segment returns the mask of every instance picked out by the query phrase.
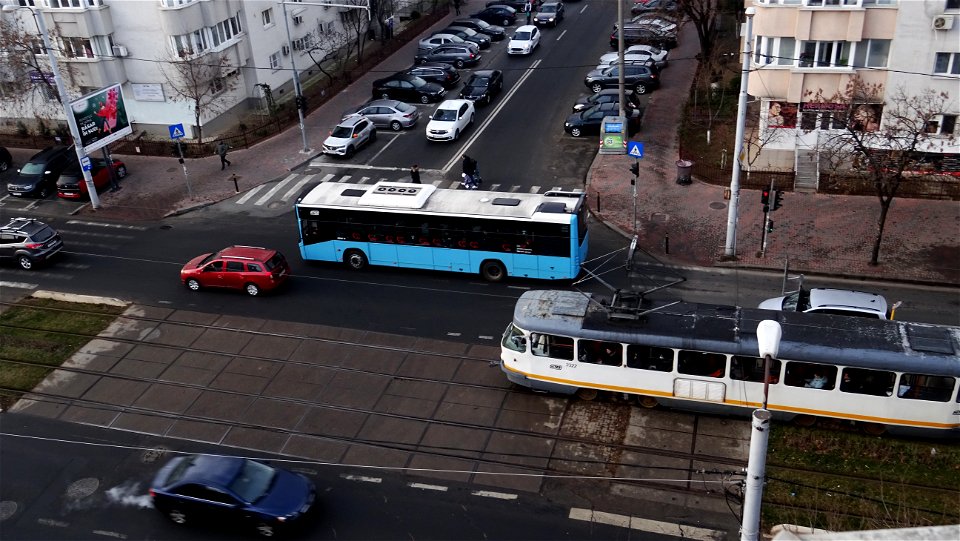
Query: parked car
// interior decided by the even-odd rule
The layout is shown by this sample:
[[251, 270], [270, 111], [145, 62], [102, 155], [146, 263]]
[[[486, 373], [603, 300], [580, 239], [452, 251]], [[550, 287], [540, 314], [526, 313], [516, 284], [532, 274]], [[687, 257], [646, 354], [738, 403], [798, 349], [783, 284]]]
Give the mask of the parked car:
[[632, 14], [636, 14], [654, 12], [666, 12], [673, 13], [678, 10], [678, 6], [675, 0], [636, 0], [630, 10]]
[[426, 127], [426, 138], [431, 141], [455, 141], [468, 126], [475, 121], [475, 109], [472, 101], [464, 99], [455, 99], [442, 102], [435, 111]]
[[548, 2], [541, 5], [539, 9], [533, 17], [533, 24], [556, 27], [564, 18], [565, 11], [563, 2]]
[[452, 88], [458, 84], [461, 78], [459, 72], [452, 65], [443, 63], [427, 63], [406, 69], [402, 73], [419, 77], [428, 82], [439, 84], [447, 89]]
[[[580, 97], [575, 103], [572, 108], [574, 112], [582, 111], [595, 105], [606, 103], [619, 103], [620, 97], [618, 88], [609, 88], [596, 93]], [[630, 90], [624, 90], [626, 107], [643, 111], [643, 107], [637, 94]]]
[[474, 14], [469, 17], [482, 20], [492, 25], [497, 25], [505, 27], [515, 24], [516, 20], [516, 11], [506, 6], [497, 6], [493, 7], [488, 7]]
[[[667, 68], [669, 52], [667, 50], [658, 48], [654, 46], [646, 44], [636, 44], [625, 48], [624, 50], [624, 54], [649, 54], [659, 69]], [[607, 53], [610, 54], [618, 54], [616, 53]]]
[[[65, 199], [76, 200], [89, 199], [89, 194], [83, 173], [76, 161], [72, 161], [68, 168], [59, 177], [56, 184], [58, 197]], [[110, 185], [110, 171], [106, 160], [99, 158], [91, 158], [91, 177], [98, 192]], [[112, 166], [117, 179], [122, 179], [126, 177], [128, 172], [124, 162], [118, 159], [113, 159]]]
[[[506, 6], [512, 9], [517, 13], [525, 13], [525, 8], [528, 0], [490, 0], [486, 3], [486, 7]], [[533, 9], [536, 10], [538, 0], [533, 0]]]
[[541, 34], [539, 28], [533, 25], [519, 26], [508, 44], [507, 53], [510, 55], [529, 55], [539, 46]]
[[0, 173], [7, 171], [12, 165], [12, 157], [9, 151], [4, 147], [0, 145]]
[[466, 83], [460, 93], [460, 98], [473, 101], [478, 105], [482, 104], [487, 106], [492, 100], [492, 98], [501, 92], [503, 84], [502, 70], [476, 70]]
[[481, 50], [490, 48], [492, 39], [487, 35], [470, 28], [452, 25], [441, 31], [441, 33], [446, 33], [455, 35], [466, 41], [477, 44]]
[[72, 163], [77, 161], [73, 147], [63, 146], [49, 146], [31, 157], [29, 161], [17, 170], [17, 176], [7, 184], [7, 189], [10, 195], [21, 197], [36, 197], [44, 199], [54, 192], [56, 181], [64, 170]]
[[155, 474], [149, 493], [154, 507], [175, 523], [183, 525], [209, 521], [218, 526], [240, 524], [252, 528], [263, 537], [271, 537], [289, 528], [310, 512], [316, 501], [315, 485], [303, 475], [245, 458], [219, 455], [180, 455], [171, 459]]
[[384, 99], [376, 99], [348, 110], [343, 113], [344, 118], [356, 114], [365, 116], [378, 128], [388, 128], [394, 131], [399, 131], [405, 128], [410, 128], [416, 124], [420, 116], [420, 110], [415, 106], [398, 100]]
[[503, 41], [506, 37], [506, 33], [503, 27], [490, 24], [483, 20], [471, 18], [465, 19], [457, 19], [452, 22], [453, 26], [469, 28], [473, 29], [490, 37], [492, 41]]
[[426, 53], [418, 54], [415, 58], [415, 63], [420, 64], [439, 62], [448, 63], [453, 65], [459, 69], [477, 64], [482, 57], [473, 47], [477, 47], [471, 43], [468, 48], [467, 44], [458, 44], [456, 45], [447, 45], [439, 46]]
[[15, 261], [19, 267], [25, 270], [32, 270], [37, 265], [51, 260], [63, 247], [62, 239], [57, 231], [45, 223], [32, 218], [14, 218], [5, 225], [0, 226], [0, 259], [7, 261]]
[[392, 99], [410, 102], [428, 103], [440, 101], [447, 91], [442, 86], [435, 83], [429, 83], [421, 78], [415, 76], [399, 73], [373, 81], [373, 98]]
[[651, 18], [643, 16], [640, 16], [632, 19], [631, 24], [650, 27], [663, 34], [671, 34], [675, 36], [678, 28], [677, 24], [661, 18]]
[[[631, 54], [625, 54], [623, 60], [624, 64], [638, 64], [650, 66], [655, 66], [655, 63], [653, 59], [650, 55], [643, 53], [633, 53]], [[608, 53], [600, 57], [598, 65], [593, 69], [602, 69], [619, 63], [619, 53]]]
[[361, 115], [352, 115], [345, 118], [331, 131], [329, 136], [324, 141], [322, 145], [322, 153], [350, 158], [362, 147], [375, 142], [377, 136], [376, 127], [369, 119]]
[[[462, 45], [468, 45], [468, 42], [461, 38], [453, 34], [437, 33], [422, 39], [418, 42], [418, 53], [425, 53], [441, 45], [453, 44]], [[475, 50], [475, 52], [479, 50], [479, 46], [475, 44], [470, 44]]]
[[[644, 94], [649, 90], [658, 89], [660, 82], [659, 77], [654, 68], [644, 65], [624, 65], [624, 79], [625, 87], [633, 90], [638, 94]], [[585, 85], [594, 92], [598, 92], [606, 88], [614, 88], [619, 86], [619, 66], [615, 65], [601, 70], [594, 70], [588, 73], [584, 80]]]
[[[640, 44], [652, 45], [661, 49], [674, 49], [677, 45], [677, 40], [676, 35], [664, 34], [659, 32], [653, 28], [648, 26], [631, 24], [624, 27], [624, 42], [625, 46]], [[610, 44], [613, 49], [618, 47], [619, 34], [618, 30], [614, 30], [610, 38]]]
[[859, 291], [829, 288], [816, 288], [806, 289], [800, 288], [799, 290], [784, 296], [768, 299], [760, 303], [759, 308], [771, 310], [851, 316], [884, 319], [889, 317], [889, 309], [886, 299], [882, 296], [877, 294]]
[[[611, 116], [619, 116], [619, 103], [614, 102], [595, 105], [587, 109], [571, 114], [567, 119], [564, 125], [564, 131], [575, 137], [586, 135], [599, 135], [603, 118]], [[636, 109], [627, 109], [625, 112], [627, 116], [627, 131], [629, 135], [639, 130], [641, 121], [641, 112]]]
[[204, 288], [223, 288], [244, 290], [249, 296], [256, 296], [263, 292], [274, 290], [285, 282], [290, 273], [290, 268], [284, 256], [278, 251], [262, 247], [242, 246], [231, 246], [214, 253], [206, 253], [192, 259], [181, 269], [180, 276], [184, 285], [192, 291], [198, 291]]

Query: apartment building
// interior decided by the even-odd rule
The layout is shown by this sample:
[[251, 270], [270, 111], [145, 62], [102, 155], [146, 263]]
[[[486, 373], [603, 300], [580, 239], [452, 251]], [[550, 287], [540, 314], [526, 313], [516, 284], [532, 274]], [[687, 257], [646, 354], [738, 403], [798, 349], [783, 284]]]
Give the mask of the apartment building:
[[[38, 31], [31, 11], [43, 16], [58, 57], [71, 100], [112, 84], [121, 84], [127, 111], [135, 132], [166, 137], [169, 125], [184, 124], [187, 139], [196, 137], [197, 129], [193, 104], [176, 96], [173, 81], [182, 76], [171, 65], [171, 60], [186, 58], [205, 59], [223, 56], [219, 74], [208, 81], [216, 95], [215, 104], [204, 108], [200, 121], [204, 137], [234, 122], [249, 109], [263, 107], [264, 86], [268, 86], [276, 100], [292, 93], [292, 63], [295, 59], [298, 70], [316, 71], [305, 51], [314, 33], [340, 26], [342, 7], [286, 5], [290, 36], [288, 43], [283, 4], [269, 0], [4, 0], [0, 3], [24, 8], [4, 11], [0, 16], [20, 18], [21, 27], [30, 32]], [[31, 101], [13, 100], [0, 93], [0, 129], [12, 132], [19, 120], [30, 126], [37, 117], [63, 122], [63, 110], [50, 93], [40, 93]], [[43, 56], [43, 47], [37, 46], [38, 55]]]
[[878, 129], [884, 121], [884, 101], [899, 87], [912, 94], [931, 89], [949, 94], [949, 107], [927, 131], [947, 144], [930, 149], [945, 156], [935, 162], [952, 172], [960, 172], [957, 160], [960, 148], [952, 136], [957, 135], [956, 122], [960, 104], [960, 0], [747, 0], [744, 6], [756, 8], [753, 27], [753, 53], [748, 93], [759, 104], [757, 140], [762, 148], [751, 167], [791, 169], [796, 170], [798, 183], [805, 177], [815, 185], [818, 165], [816, 150], [819, 141], [843, 127], [833, 107], [841, 107], [817, 96], [829, 97], [844, 90], [852, 77], [857, 76], [867, 83], [882, 85], [885, 96], [876, 103], [861, 104], [865, 130]]

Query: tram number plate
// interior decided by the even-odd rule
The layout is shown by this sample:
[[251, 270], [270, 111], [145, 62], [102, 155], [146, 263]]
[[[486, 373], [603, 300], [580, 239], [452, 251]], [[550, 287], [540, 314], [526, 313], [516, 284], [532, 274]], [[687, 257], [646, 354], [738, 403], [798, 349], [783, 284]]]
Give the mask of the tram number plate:
[[562, 365], [560, 364], [550, 364], [549, 367], [550, 369], [557, 370], [562, 370]]

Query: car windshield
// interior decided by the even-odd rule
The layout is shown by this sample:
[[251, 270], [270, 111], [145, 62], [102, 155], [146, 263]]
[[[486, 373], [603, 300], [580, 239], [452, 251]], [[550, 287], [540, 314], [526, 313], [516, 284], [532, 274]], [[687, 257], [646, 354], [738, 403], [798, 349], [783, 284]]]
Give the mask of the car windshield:
[[337, 125], [331, 133], [331, 137], [338, 138], [349, 138], [352, 136], [353, 128], [345, 126]]
[[33, 241], [42, 243], [47, 241], [55, 235], [54, 229], [45, 226], [37, 231], [31, 235]]
[[282, 265], [283, 261], [284, 261], [284, 257], [278, 252], [271, 257], [265, 264], [267, 269], [271, 271], [275, 268]]
[[541, 13], [555, 13], [557, 10], [556, 6], [549, 5], [545, 5], [540, 9]]
[[457, 111], [449, 109], [437, 109], [434, 114], [432, 118], [433, 120], [444, 121], [455, 121], [457, 118]]
[[491, 27], [491, 25], [485, 21], [479, 20], [473, 21], [481, 28], [487, 29]]
[[531, 39], [531, 32], [527, 31], [520, 31], [522, 32], [517, 32], [514, 37], [515, 40], [520, 41], [527, 41]]
[[21, 167], [20, 173], [28, 175], [39, 174], [43, 172], [45, 168], [43, 163], [30, 162]]
[[[426, 81], [418, 77], [414, 77], [408, 81], [416, 88], [421, 88], [427, 84]], [[444, 50], [442, 51], [438, 51], [436, 52], [442, 53], [447, 51]]]
[[394, 106], [395, 109], [402, 113], [411, 113], [417, 109], [413, 106], [404, 102], [400, 102]]
[[245, 460], [243, 466], [234, 480], [230, 483], [229, 488], [244, 501], [250, 503], [256, 502], [264, 496], [269, 490], [276, 475], [276, 470], [264, 464], [249, 460]]
[[471, 86], [479, 86], [481, 87], [489, 85], [490, 78], [486, 77], [475, 77], [470, 83]]

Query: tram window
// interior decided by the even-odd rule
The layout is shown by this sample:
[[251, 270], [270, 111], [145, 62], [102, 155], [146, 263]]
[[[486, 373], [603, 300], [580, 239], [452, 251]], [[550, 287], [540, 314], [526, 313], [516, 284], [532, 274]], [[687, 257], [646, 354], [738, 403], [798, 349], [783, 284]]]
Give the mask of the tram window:
[[711, 377], [723, 377], [725, 371], [726, 361], [726, 356], [718, 353], [698, 352], [694, 351], [680, 350], [678, 354], [678, 373]]
[[840, 384], [840, 390], [843, 392], [872, 395], [877, 396], [892, 396], [896, 374], [892, 372], [875, 370], [848, 368], [843, 369]]
[[668, 372], [673, 371], [673, 350], [668, 348], [634, 345], [627, 345], [627, 366], [631, 368]]
[[787, 363], [785, 372], [784, 383], [789, 386], [814, 388], [821, 389], [832, 389], [835, 387], [837, 372], [837, 367], [829, 365], [791, 361]]
[[537, 356], [547, 357], [565, 360], [573, 360], [573, 338], [536, 333], [531, 334], [532, 353]]
[[523, 335], [522, 331], [513, 325], [511, 324], [507, 331], [504, 334], [502, 342], [503, 347], [518, 352], [525, 352], [526, 348], [526, 339]]
[[578, 340], [578, 360], [582, 362], [615, 366], [621, 366], [623, 363], [622, 347], [621, 343], [587, 340]]
[[[744, 381], [757, 382], [762, 383], [765, 370], [764, 365], [764, 359], [755, 357], [737, 356], [731, 357], [731, 371], [730, 375], [731, 379]], [[774, 384], [779, 382], [780, 376], [781, 362], [776, 359], [771, 359], [770, 366], [770, 376], [769, 383]]]
[[946, 376], [938, 376], [915, 374], [903, 374], [898, 385], [898, 397], [908, 399], [944, 402], [950, 401], [956, 382], [955, 378]]

